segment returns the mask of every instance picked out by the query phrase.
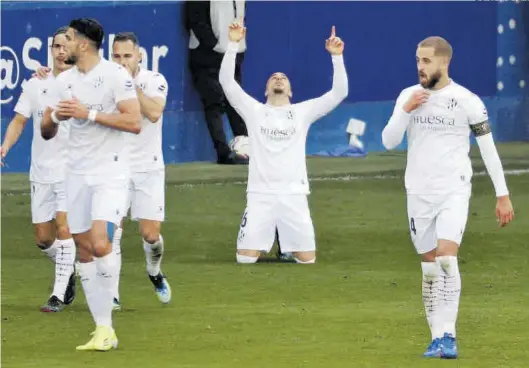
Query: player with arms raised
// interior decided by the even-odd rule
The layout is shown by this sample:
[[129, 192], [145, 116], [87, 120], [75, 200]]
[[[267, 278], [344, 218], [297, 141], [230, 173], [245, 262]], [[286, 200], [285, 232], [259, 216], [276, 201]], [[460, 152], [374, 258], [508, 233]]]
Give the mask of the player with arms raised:
[[412, 241], [421, 258], [422, 274], [422, 291], [427, 320], [432, 334], [432, 341], [423, 356], [427, 357], [457, 358], [456, 325], [460, 295], [461, 283], [457, 257], [467, 220], [471, 186], [472, 169], [469, 157], [470, 143], [469, 136], [471, 131], [475, 135], [483, 160], [494, 185], [497, 199], [496, 214], [500, 226], [506, 226], [513, 218], [514, 214], [501, 163], [492, 136], [486, 108], [479, 97], [449, 78], [448, 70], [452, 55], [452, 49], [449, 43], [441, 37], [429, 37], [419, 44], [416, 53], [416, 59], [420, 84], [404, 89], [397, 99], [393, 114], [382, 133], [383, 145], [391, 150], [400, 144], [406, 131], [408, 138], [407, 166], [405, 176], [409, 225]]
[[[165, 304], [171, 300], [171, 290], [170, 285], [161, 271], [161, 264], [164, 248], [163, 238], [160, 232], [165, 215], [165, 168], [162, 147], [162, 132], [163, 112], [165, 108], [168, 89], [167, 81], [163, 75], [140, 67], [141, 55], [139, 47], [139, 42], [135, 34], [131, 32], [125, 32], [115, 35], [112, 54], [113, 61], [124, 67], [133, 76], [142, 114], [141, 131], [139, 135], [131, 135], [127, 138], [130, 142], [130, 163], [131, 167], [130, 198], [131, 215], [132, 219], [139, 222], [140, 232], [143, 239], [143, 246], [146, 258], [147, 272], [159, 300]], [[123, 229], [119, 228], [113, 236], [113, 247], [118, 256], [118, 265], [121, 265], [120, 241]], [[114, 309], [119, 309], [119, 277], [116, 292], [114, 299]]]
[[125, 132], [138, 134], [140, 130], [141, 113], [132, 78], [124, 68], [99, 56], [99, 51], [104, 35], [103, 27], [95, 20], [83, 18], [72, 20], [66, 33], [68, 62], [75, 66], [57, 77], [56, 90], [58, 103], [45, 111], [41, 126], [42, 137], [49, 139], [55, 136], [62, 121], [69, 119], [70, 129], [66, 175], [67, 204], [69, 225], [78, 249], [80, 277], [88, 305], [96, 326], [92, 339], [87, 344], [77, 347], [78, 350], [92, 350], [107, 351], [116, 347], [118, 341], [112, 325], [112, 303], [117, 273], [117, 265], [107, 231], [107, 223], [118, 225], [124, 214], [129, 175], [128, 148]]
[[334, 72], [332, 89], [321, 97], [296, 104], [291, 104], [292, 93], [289, 80], [283, 73], [274, 73], [267, 82], [265, 94], [267, 98], [266, 104], [262, 104], [246, 94], [234, 78], [235, 60], [239, 42], [245, 35], [246, 28], [236, 22], [230, 25], [229, 36], [231, 41], [223, 59], [219, 75], [219, 79], [228, 100], [241, 116], [247, 125], [250, 142], [250, 156], [247, 195], [247, 205], [240, 227], [237, 243], [237, 262], [242, 263], [255, 263], [262, 252], [269, 252], [274, 242], [276, 226], [281, 240], [282, 252], [292, 252], [297, 262], [307, 264], [314, 263], [316, 259], [315, 235], [307, 199], [309, 192], [306, 164], [306, 139], [311, 124], [337, 107], [348, 94], [348, 81], [343, 58], [344, 43], [336, 36], [334, 26], [330, 37], [326, 42], [326, 49], [331, 54]]
[[51, 75], [46, 79], [33, 78], [23, 84], [23, 91], [15, 108], [16, 115], [8, 126], [1, 149], [2, 161], [11, 148], [18, 140], [29, 118], [33, 116], [33, 127], [34, 131], [31, 150], [30, 180], [31, 184], [31, 209], [37, 245], [55, 264], [55, 281], [52, 293], [46, 304], [39, 309], [44, 312], [59, 312], [63, 310], [65, 305], [70, 304], [75, 296], [75, 275], [74, 271], [75, 253], [75, 245], [69, 230], [67, 222], [65, 182], [64, 182], [69, 124], [62, 124], [54, 138], [47, 141], [42, 138], [40, 132], [40, 124], [43, 113], [49, 103], [55, 78], [61, 73], [71, 67], [65, 63], [67, 57], [66, 50], [66, 35], [67, 27], [62, 27], [55, 32], [52, 39], [51, 51], [54, 61]]

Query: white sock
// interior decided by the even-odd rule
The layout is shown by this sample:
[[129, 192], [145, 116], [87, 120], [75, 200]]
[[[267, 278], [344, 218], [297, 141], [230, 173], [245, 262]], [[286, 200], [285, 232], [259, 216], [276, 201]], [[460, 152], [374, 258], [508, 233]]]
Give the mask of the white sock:
[[97, 276], [99, 289], [96, 297], [98, 305], [98, 312], [96, 324], [98, 326], [108, 326], [112, 327], [112, 312], [113, 300], [115, 289], [115, 281], [117, 269], [116, 255], [112, 252], [96, 260], [97, 270]]
[[421, 262], [422, 274], [422, 297], [427, 320], [432, 334], [432, 340], [443, 337], [443, 327], [441, 311], [439, 307], [440, 302], [439, 294], [440, 268], [439, 264], [436, 262]]
[[159, 240], [153, 244], [151, 244], [143, 240], [143, 245], [146, 257], [147, 271], [150, 276], [157, 276], [161, 271], [160, 267], [163, 255], [164, 247], [163, 239], [161, 233], [159, 236]]
[[98, 305], [96, 297], [100, 286], [98, 281], [97, 274], [97, 266], [95, 261], [87, 263], [78, 263], [78, 269], [86, 300], [91, 314], [93, 318], [96, 325], [98, 325], [97, 317], [100, 313], [98, 310], [99, 305]]
[[57, 247], [58, 239], [56, 239], [53, 244], [49, 247], [47, 248], [43, 248], [46, 246], [38, 244], [38, 246], [45, 255], [54, 263], [55, 263], [56, 259]]
[[440, 287], [441, 303], [443, 303], [443, 317], [444, 327], [443, 329], [444, 333], [449, 333], [456, 337], [456, 326], [461, 288], [461, 279], [459, 270], [457, 257], [453, 256], [441, 256], [436, 258], [441, 268]]
[[113, 252], [115, 255], [116, 264], [115, 287], [114, 298], [119, 299], [119, 286], [121, 269], [122, 265], [121, 246], [121, 241], [123, 230], [122, 228], [118, 228], [114, 231], [114, 235], [112, 240], [112, 244]]
[[257, 262], [259, 257], [254, 257], [243, 255], [241, 255], [237, 253], [236, 256], [237, 263], [244, 264], [253, 264]]
[[57, 296], [60, 300], [64, 302], [64, 296], [70, 277], [74, 271], [74, 265], [76, 254], [76, 248], [73, 238], [62, 240], [58, 240], [54, 243], [57, 250], [56, 254], [55, 273], [55, 281], [52, 295]]

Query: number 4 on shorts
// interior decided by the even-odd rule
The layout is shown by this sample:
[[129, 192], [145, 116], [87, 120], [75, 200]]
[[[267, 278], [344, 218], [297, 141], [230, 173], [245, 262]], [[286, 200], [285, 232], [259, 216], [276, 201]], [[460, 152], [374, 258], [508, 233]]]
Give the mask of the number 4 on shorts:
[[416, 231], [414, 218], [411, 218], [410, 221], [410, 228], [414, 235], [416, 235]]

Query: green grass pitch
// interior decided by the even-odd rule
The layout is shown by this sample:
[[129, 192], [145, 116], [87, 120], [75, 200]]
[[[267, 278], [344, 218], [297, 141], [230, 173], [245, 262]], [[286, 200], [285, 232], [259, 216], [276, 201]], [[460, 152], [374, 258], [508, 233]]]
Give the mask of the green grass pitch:
[[[430, 339], [421, 299], [421, 270], [408, 232], [403, 183], [404, 154], [371, 154], [365, 159], [309, 158], [312, 193], [309, 199], [317, 237], [318, 256], [317, 265], [307, 266], [270, 262], [249, 266], [235, 265], [235, 243], [239, 222], [244, 208], [246, 167], [221, 167], [209, 164], [187, 164], [167, 167], [167, 220], [162, 230], [167, 245], [163, 265], [173, 290], [173, 302], [165, 307], [158, 303], [145, 272], [144, 255], [135, 223], [127, 222], [122, 243], [123, 257], [121, 296], [123, 311], [114, 313], [114, 322], [120, 343], [118, 350], [107, 353], [76, 352], [74, 347], [87, 341], [93, 326], [80, 285], [75, 303], [60, 314], [42, 314], [38, 309], [51, 292], [52, 264], [35, 248], [31, 223], [27, 175], [2, 175], [1, 255], [2, 259], [2, 368], [50, 367], [145, 368], [170, 367], [189, 368], [372, 367], [441, 367], [512, 368], [529, 366], [529, 174], [509, 175], [507, 179], [516, 213], [515, 221], [507, 228], [498, 229], [494, 216], [495, 198], [492, 184], [487, 175], [475, 176], [468, 224], [460, 254], [462, 290], [458, 327], [460, 357], [457, 361], [425, 360], [421, 356]], [[529, 169], [529, 143], [498, 145], [505, 170]], [[474, 170], [485, 170], [478, 152], [473, 152]]]

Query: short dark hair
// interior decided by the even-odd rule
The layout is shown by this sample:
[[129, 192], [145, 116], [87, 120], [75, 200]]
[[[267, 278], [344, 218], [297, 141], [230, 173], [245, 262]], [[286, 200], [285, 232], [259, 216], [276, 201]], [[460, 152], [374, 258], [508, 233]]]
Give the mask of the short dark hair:
[[122, 42], [131, 41], [135, 46], [139, 46], [139, 42], [137, 36], [132, 32], [121, 32], [116, 35], [115, 35], [113, 43], [114, 42]]
[[63, 26], [61, 27], [55, 31], [52, 37], [52, 46], [55, 42], [55, 37], [58, 35], [62, 34], [66, 34], [67, 31], [69, 27], [67, 26]]
[[452, 58], [453, 52], [452, 48], [449, 42], [443, 38], [438, 36], [432, 36], [427, 38], [420, 42], [418, 46], [426, 48], [429, 47], [434, 48], [434, 56], [442, 56], [446, 57], [450, 60]]
[[104, 36], [104, 32], [103, 28], [99, 22], [96, 19], [82, 18], [71, 20], [69, 27], [75, 30], [76, 32], [93, 41], [97, 49], [99, 49], [103, 41]]

